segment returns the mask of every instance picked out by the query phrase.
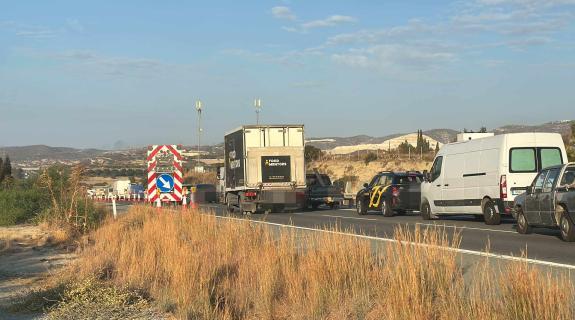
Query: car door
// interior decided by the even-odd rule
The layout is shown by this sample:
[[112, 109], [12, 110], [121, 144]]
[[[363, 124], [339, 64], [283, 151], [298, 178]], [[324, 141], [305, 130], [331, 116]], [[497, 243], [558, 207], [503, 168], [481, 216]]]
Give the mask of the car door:
[[374, 209], [378, 208], [381, 202], [381, 201], [384, 197], [384, 192], [386, 191], [386, 187], [389, 183], [389, 176], [384, 174], [379, 177], [375, 184], [371, 189], [370, 194], [370, 208]]
[[539, 200], [540, 206], [539, 213], [542, 224], [549, 226], [556, 225], [554, 220], [555, 206], [554, 202], [555, 198], [554, 194], [555, 186], [558, 177], [560, 173], [560, 168], [551, 168], [547, 176], [543, 185], [542, 191], [539, 196]]
[[430, 178], [428, 194], [428, 199], [429, 203], [432, 207], [432, 211], [435, 213], [445, 213], [445, 205], [442, 192], [443, 184], [443, 177], [442, 173], [443, 161], [443, 156], [438, 156], [435, 160], [431, 169], [430, 174]]
[[535, 179], [532, 184], [530, 188], [530, 192], [526, 196], [525, 202], [523, 210], [526, 217], [529, 223], [534, 225], [541, 224], [541, 218], [539, 213], [540, 209], [540, 199], [539, 197], [543, 190], [543, 186], [547, 175], [549, 170], [543, 170]]

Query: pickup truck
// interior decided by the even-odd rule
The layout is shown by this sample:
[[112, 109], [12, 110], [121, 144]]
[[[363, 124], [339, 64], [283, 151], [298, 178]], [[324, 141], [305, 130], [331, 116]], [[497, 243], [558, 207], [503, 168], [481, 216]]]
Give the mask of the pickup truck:
[[328, 175], [317, 173], [308, 173], [306, 176], [307, 193], [306, 191], [307, 202], [307, 206], [315, 210], [321, 205], [327, 205], [333, 209], [339, 206], [343, 201], [343, 195], [342, 190], [338, 187], [333, 185]]
[[570, 163], [566, 164], [544, 168], [535, 178], [531, 185], [527, 187], [527, 191], [515, 198], [513, 214], [517, 221], [517, 231], [522, 234], [527, 234], [531, 232], [533, 227], [559, 228], [562, 240], [570, 242], [575, 241], [575, 163]]

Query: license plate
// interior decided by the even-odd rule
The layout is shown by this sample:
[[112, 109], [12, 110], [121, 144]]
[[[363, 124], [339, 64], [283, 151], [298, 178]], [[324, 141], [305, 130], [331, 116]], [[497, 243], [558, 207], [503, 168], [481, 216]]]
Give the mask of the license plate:
[[513, 190], [512, 191], [512, 195], [519, 195], [525, 192], [526, 190], [519, 189], [515, 189]]

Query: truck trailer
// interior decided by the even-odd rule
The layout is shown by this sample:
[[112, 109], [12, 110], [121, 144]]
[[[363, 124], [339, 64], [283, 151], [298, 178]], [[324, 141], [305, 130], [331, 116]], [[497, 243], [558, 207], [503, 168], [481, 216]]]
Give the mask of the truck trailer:
[[306, 179], [304, 151], [304, 125], [246, 125], [232, 131], [225, 135], [225, 174], [221, 176], [225, 179], [225, 201], [229, 212], [237, 211], [242, 213], [280, 212], [284, 210], [292, 210], [301, 208], [305, 205]]

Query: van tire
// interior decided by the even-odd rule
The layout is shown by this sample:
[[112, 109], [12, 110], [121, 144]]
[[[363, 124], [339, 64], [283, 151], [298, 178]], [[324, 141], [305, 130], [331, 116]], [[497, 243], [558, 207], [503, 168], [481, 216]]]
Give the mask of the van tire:
[[432, 215], [431, 208], [428, 202], [424, 202], [421, 207], [421, 211], [420, 213], [423, 220], [431, 220]]
[[495, 205], [491, 199], [485, 199], [482, 206], [483, 210], [483, 213], [486, 225], [497, 225], [501, 224], [501, 215], [496, 210]]
[[365, 200], [360, 198], [359, 198], [357, 199], [356, 200], [356, 208], [358, 215], [363, 215], [367, 214], [367, 205]]
[[561, 215], [560, 224], [561, 237], [564, 241], [568, 242], [572, 242], [575, 241], [575, 226], [569, 215], [564, 211], [565, 212]]
[[532, 232], [532, 229], [528, 222], [522, 209], [523, 208], [518, 208], [516, 209], [517, 221], [517, 232], [521, 234], [528, 234]]
[[388, 202], [384, 199], [382, 199], [381, 208], [381, 209], [383, 216], [387, 217], [391, 217], [394, 216], [394, 212], [392, 208], [389, 206]]

